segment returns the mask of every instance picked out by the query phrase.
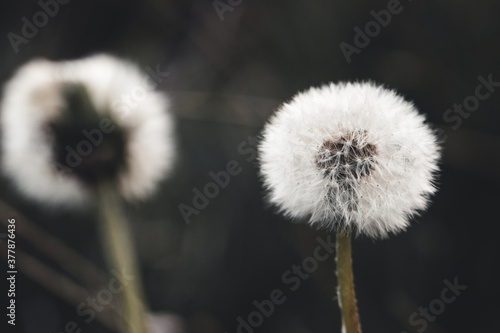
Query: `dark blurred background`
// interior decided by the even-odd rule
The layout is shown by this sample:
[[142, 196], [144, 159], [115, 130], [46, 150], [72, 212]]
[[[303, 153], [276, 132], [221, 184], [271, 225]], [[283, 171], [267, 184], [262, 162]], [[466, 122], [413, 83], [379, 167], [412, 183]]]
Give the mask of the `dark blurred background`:
[[[499, 293], [498, 281], [499, 248], [497, 235], [500, 174], [499, 87], [493, 87], [490, 96], [458, 124], [457, 115], [445, 112], [474, 95], [481, 76], [500, 83], [500, 2], [494, 1], [397, 1], [161, 1], [67, 0], [36, 34], [14, 48], [8, 37], [11, 32], [22, 37], [23, 16], [33, 23], [33, 16], [42, 9], [40, 2], [4, 2], [0, 11], [0, 81], [5, 82], [17, 67], [33, 58], [72, 59], [104, 51], [137, 62], [146, 75], [151, 69], [169, 73], [157, 87], [170, 95], [175, 116], [178, 157], [173, 174], [150, 201], [127, 206], [138, 250], [147, 300], [165, 332], [216, 333], [237, 332], [239, 316], [245, 320], [256, 308], [253, 301], [269, 300], [272, 289], [281, 289], [287, 299], [256, 327], [239, 331], [304, 333], [340, 332], [340, 317], [335, 295], [336, 278], [334, 256], [321, 263], [294, 292], [281, 276], [313, 253], [319, 237], [326, 240], [328, 233], [287, 221], [265, 204], [255, 156], [255, 138], [275, 108], [299, 91], [331, 81], [371, 79], [396, 89], [416, 104], [440, 133], [444, 148], [438, 192], [429, 208], [406, 232], [381, 241], [358, 239], [353, 242], [354, 270], [363, 332], [429, 332], [498, 332]], [[18, 259], [19, 272], [16, 285], [17, 325], [7, 327], [3, 309], [1, 323], [10, 332], [64, 332], [66, 323], [74, 321], [83, 332], [112, 332], [101, 320], [84, 321], [76, 307], [86, 299], [72, 294], [74, 287], [65, 282], [79, 280], [67, 273], [65, 266], [43, 251], [60, 241], [106, 272], [94, 210], [52, 209], [25, 199], [2, 177], [0, 203], [0, 219], [14, 218], [18, 221], [17, 248], [36, 261]], [[208, 173], [224, 170], [230, 160], [237, 160], [242, 170], [208, 205], [186, 223], [177, 206], [182, 203], [192, 206], [193, 188], [201, 189], [212, 180]], [[356, 27], [364, 31], [366, 24], [387, 7], [397, 9], [385, 26], [369, 24], [371, 37], [355, 44]], [[442, 310], [438, 303], [446, 280], [453, 282], [469, 287]], [[56, 275], [48, 277], [61, 288], [51, 289], [31, 277], [42, 272], [44, 266]], [[438, 314], [426, 320], [412, 314], [431, 305]], [[340, 46], [343, 42], [357, 48], [348, 62]], [[23, 220], [42, 230], [21, 230]], [[94, 297], [103, 285], [85, 286]], [[167, 329], [172, 321], [181, 329]], [[8, 230], [2, 222], [0, 232]], [[23, 273], [22, 264], [30, 273]]]

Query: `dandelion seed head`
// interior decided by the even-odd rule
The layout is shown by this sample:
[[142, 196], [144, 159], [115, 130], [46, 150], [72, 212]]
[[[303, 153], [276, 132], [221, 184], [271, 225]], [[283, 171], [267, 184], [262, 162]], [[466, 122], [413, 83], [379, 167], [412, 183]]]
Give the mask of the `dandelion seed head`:
[[403, 230], [408, 226], [410, 218], [426, 208], [429, 198], [436, 190], [434, 182], [440, 151], [435, 134], [425, 122], [425, 117], [417, 112], [415, 107], [393, 91], [369, 82], [331, 84], [299, 93], [288, 103], [281, 105], [264, 129], [259, 149], [262, 177], [268, 193], [268, 199], [288, 217], [296, 219], [307, 219], [311, 225], [328, 228], [347, 228], [370, 237], [383, 237]]
[[[168, 174], [172, 167], [175, 153], [173, 143], [173, 125], [168, 101], [164, 95], [149, 88], [145, 82], [143, 73], [133, 64], [107, 55], [97, 55], [77, 60], [56, 62], [42, 59], [34, 60], [22, 66], [6, 84], [1, 104], [2, 150], [2, 170], [24, 195], [39, 201], [52, 204], [83, 204], [92, 197], [93, 185], [103, 181], [113, 181], [124, 198], [131, 200], [144, 198], [153, 192], [160, 180]], [[72, 156], [68, 157], [69, 150], [76, 151]]]

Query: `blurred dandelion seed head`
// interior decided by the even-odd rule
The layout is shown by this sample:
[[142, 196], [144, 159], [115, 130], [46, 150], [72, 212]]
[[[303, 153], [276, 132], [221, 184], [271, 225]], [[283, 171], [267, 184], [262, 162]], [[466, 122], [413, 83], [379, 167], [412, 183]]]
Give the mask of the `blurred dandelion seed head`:
[[[157, 184], [171, 169], [174, 156], [172, 119], [168, 111], [169, 106], [166, 97], [158, 92], [144, 90], [144, 75], [132, 64], [104, 54], [78, 60], [59, 62], [44, 60], [34, 60], [21, 67], [6, 85], [1, 105], [2, 145], [2, 170], [26, 196], [48, 203], [85, 203], [91, 196], [94, 185], [102, 181], [113, 181], [123, 197], [130, 200], [144, 198], [156, 188]], [[131, 94], [140, 87], [144, 96], [138, 101], [123, 102], [123, 97]]]
[[374, 238], [381, 237], [404, 230], [408, 225], [411, 217], [426, 208], [430, 195], [436, 191], [434, 182], [440, 151], [436, 137], [414, 106], [392, 91], [370, 82], [330, 84], [299, 93], [289, 102], [281, 106], [264, 129], [262, 142], [259, 147], [261, 172], [270, 202], [274, 204], [289, 218], [308, 219], [310, 224], [327, 228], [347, 228]]

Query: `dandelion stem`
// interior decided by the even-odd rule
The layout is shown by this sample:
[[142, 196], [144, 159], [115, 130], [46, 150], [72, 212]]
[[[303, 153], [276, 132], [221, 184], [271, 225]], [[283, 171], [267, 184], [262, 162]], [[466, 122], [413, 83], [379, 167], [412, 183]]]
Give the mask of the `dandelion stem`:
[[338, 279], [338, 298], [342, 316], [342, 333], [361, 333], [361, 329], [356, 301], [353, 278], [351, 248], [351, 232], [340, 230], [337, 232], [336, 245], [337, 279]]
[[103, 239], [108, 251], [108, 261], [111, 270], [116, 270], [121, 273], [134, 277], [123, 284], [123, 289], [118, 295], [124, 326], [124, 332], [129, 333], [146, 333], [146, 309], [143, 297], [139, 273], [137, 268], [136, 259], [133, 249], [133, 243], [128, 226], [120, 208], [120, 200], [116, 192], [110, 184], [101, 184], [99, 188], [99, 198], [100, 210], [102, 221], [102, 227]]

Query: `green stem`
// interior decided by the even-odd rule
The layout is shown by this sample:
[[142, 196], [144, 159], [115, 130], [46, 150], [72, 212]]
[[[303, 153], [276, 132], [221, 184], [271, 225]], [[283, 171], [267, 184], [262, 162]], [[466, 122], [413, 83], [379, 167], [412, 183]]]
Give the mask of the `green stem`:
[[99, 188], [99, 201], [103, 239], [107, 248], [108, 256], [108, 264], [111, 270], [116, 270], [120, 272], [124, 271], [129, 275], [135, 277], [123, 285], [123, 290], [117, 295], [122, 313], [124, 332], [129, 333], [146, 333], [146, 308], [143, 299], [140, 277], [137, 267], [132, 238], [126, 221], [120, 208], [120, 199], [113, 187], [108, 184], [102, 184]]
[[337, 271], [338, 285], [338, 298], [342, 316], [342, 333], [361, 333], [361, 329], [356, 301], [353, 278], [351, 247], [351, 232], [339, 230], [337, 233], [336, 250]]

